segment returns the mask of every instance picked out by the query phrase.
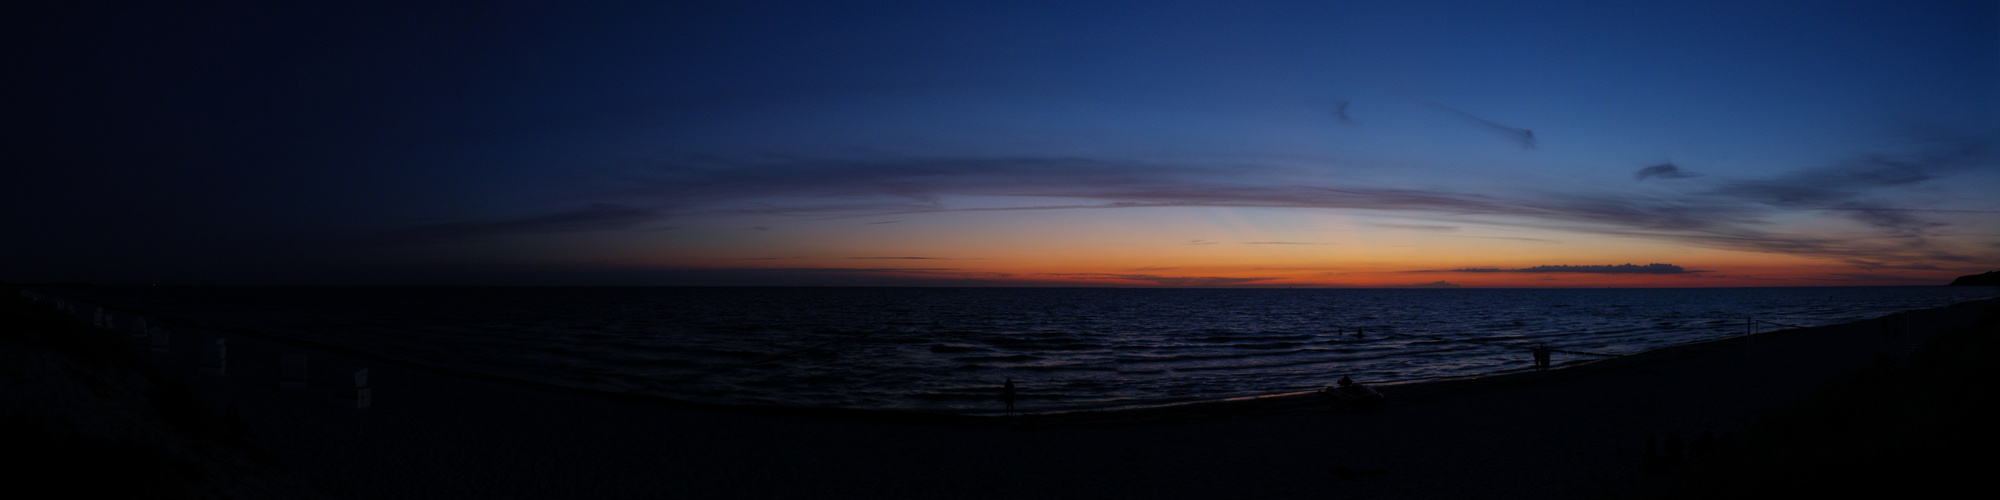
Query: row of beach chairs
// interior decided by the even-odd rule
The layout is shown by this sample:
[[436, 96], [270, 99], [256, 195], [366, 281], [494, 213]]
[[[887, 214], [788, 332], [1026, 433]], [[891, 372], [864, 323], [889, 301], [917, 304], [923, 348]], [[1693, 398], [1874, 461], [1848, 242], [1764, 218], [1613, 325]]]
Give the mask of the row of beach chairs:
[[[81, 319], [84, 311], [88, 311], [88, 322], [93, 326], [112, 331], [124, 331], [137, 340], [144, 340], [149, 351], [156, 353], [170, 353], [170, 331], [160, 322], [142, 315], [131, 315], [128, 321], [121, 322], [119, 314], [107, 308], [93, 305], [82, 305], [31, 290], [22, 290], [19, 295], [34, 302], [50, 306], [72, 317]], [[340, 370], [342, 380], [351, 376], [352, 385], [348, 385], [346, 379], [336, 382], [335, 397], [353, 401], [356, 408], [369, 408], [372, 404], [372, 388], [369, 384], [368, 367], [347, 367]], [[280, 376], [277, 384], [280, 389], [293, 390], [305, 390], [309, 379], [308, 356], [304, 354], [283, 354], [280, 359]], [[211, 342], [202, 345], [196, 368], [197, 372], [205, 375], [226, 376], [228, 363], [226, 338], [214, 338]]]

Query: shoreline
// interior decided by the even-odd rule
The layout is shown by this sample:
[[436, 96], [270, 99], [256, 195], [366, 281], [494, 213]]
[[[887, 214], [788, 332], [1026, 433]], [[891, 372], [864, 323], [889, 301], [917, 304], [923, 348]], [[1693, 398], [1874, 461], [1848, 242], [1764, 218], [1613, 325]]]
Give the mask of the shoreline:
[[[1186, 498], [1241, 497], [1273, 498], [1598, 497], [1650, 483], [1639, 467], [1645, 442], [1672, 434], [1741, 433], [1760, 416], [1915, 342], [1969, 321], [2000, 303], [1999, 298], [1918, 311], [1911, 338], [1886, 337], [1870, 320], [1697, 343], [1539, 372], [1384, 386], [1391, 402], [1363, 412], [1335, 408], [1311, 393], [1127, 410], [1004, 417], [692, 404], [491, 377], [464, 376], [366, 359], [230, 332], [178, 329], [170, 353], [140, 353], [163, 371], [185, 373], [216, 415], [233, 406], [263, 446], [295, 475], [334, 497], [619, 497], [623, 496], [893, 498], [969, 497]], [[228, 339], [230, 362], [227, 376], [193, 374], [194, 348], [212, 337]], [[368, 367], [374, 405], [363, 409], [336, 395], [343, 367]], [[313, 371], [304, 390], [278, 388], [279, 355], [307, 354]]]
[[[203, 325], [198, 320], [165, 314], [110, 307], [71, 298], [66, 299], [131, 314], [156, 318], [178, 329], [241, 336], [373, 363], [397, 366], [444, 376], [464, 378], [632, 404], [757, 415], [873, 420], [892, 422], [972, 425], [1100, 425], [1107, 422], [1170, 422], [1188, 419], [1207, 419], [1219, 414], [1255, 415], [1307, 411], [1330, 403], [1316, 391], [1280, 393], [1151, 405], [1009, 414], [990, 413], [949, 413], [919, 410], [718, 403], [695, 401], [659, 395], [624, 392], [539, 381], [393, 358], [358, 348], [247, 329]], [[1523, 370], [1415, 381], [1369, 384], [1391, 395], [1390, 405], [1493, 385], [1523, 383], [1583, 375], [1571, 370], [1616, 369], [1591, 366], [1605, 364], [1646, 363], [1659, 356], [1684, 356], [1688, 350], [1814, 330], [1835, 328], [1880, 321], [1899, 315], [1956, 308], [1984, 302], [2000, 303], [2000, 298], [1968, 301], [1939, 307], [1895, 313], [1887, 316], [1812, 327], [1793, 327], [1656, 348], [1631, 354], [1561, 363], [1545, 371]]]

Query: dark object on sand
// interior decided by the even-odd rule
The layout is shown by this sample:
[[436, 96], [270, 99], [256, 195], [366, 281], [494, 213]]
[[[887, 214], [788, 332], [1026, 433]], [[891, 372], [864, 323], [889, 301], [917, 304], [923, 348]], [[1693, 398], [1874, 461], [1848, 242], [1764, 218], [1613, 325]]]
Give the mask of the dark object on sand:
[[1002, 398], [1005, 405], [1006, 412], [1011, 415], [1015, 410], [1016, 388], [1011, 378], [1007, 378], [1004, 384]]
[[1982, 274], [1961, 276], [1955, 279], [1948, 286], [2000, 286], [2000, 271], [1990, 271]]
[[1337, 386], [1324, 389], [1319, 392], [1328, 396], [1338, 403], [1354, 405], [1362, 405], [1379, 404], [1386, 399], [1384, 395], [1362, 384], [1356, 383], [1350, 378], [1344, 376], [1339, 381]]

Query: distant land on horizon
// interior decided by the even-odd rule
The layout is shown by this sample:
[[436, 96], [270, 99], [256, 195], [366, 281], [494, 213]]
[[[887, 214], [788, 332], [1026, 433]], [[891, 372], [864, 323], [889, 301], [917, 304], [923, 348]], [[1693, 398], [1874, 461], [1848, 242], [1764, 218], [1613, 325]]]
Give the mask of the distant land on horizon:
[[1952, 281], [1948, 286], [2000, 286], [2000, 271], [1990, 271], [1982, 274], [1961, 276]]

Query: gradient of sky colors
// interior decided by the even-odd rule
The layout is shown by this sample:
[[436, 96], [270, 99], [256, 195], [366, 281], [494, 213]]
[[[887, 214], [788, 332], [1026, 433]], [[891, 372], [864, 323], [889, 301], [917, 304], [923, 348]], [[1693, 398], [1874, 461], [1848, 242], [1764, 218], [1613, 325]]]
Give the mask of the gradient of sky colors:
[[15, 157], [1, 203], [0, 281], [221, 284], [1016, 285], [1211, 286], [1761, 286], [1935, 284], [2000, 266], [2000, 2], [1668, 2], [1395, 2], [869, 3], [643, 3], [585, 8], [528, 3], [81, 7], [37, 13], [11, 34], [20, 85], [10, 100]]

